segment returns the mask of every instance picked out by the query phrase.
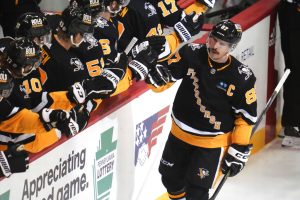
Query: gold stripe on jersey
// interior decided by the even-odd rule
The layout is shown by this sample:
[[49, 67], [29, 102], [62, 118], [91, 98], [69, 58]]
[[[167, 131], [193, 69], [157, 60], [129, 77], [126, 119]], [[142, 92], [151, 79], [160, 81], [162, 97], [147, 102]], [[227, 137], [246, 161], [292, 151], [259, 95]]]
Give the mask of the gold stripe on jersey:
[[173, 195], [169, 193], [168, 192], [168, 196], [173, 199], [176, 199], [184, 197], [186, 194], [187, 193], [183, 192], [182, 193], [175, 195]]
[[118, 39], [120, 39], [123, 34], [125, 30], [124, 24], [122, 22], [118, 21], [117, 29], [118, 31], [118, 36], [119, 34]]
[[40, 79], [43, 86], [47, 80], [47, 74], [40, 66], [38, 69], [40, 74]]
[[193, 135], [179, 128], [172, 118], [172, 122], [171, 133], [172, 134], [179, 139], [191, 145], [206, 148], [216, 148], [220, 147], [229, 146], [231, 143], [231, 132], [230, 132], [215, 136], [203, 136]]
[[120, 11], [122, 12], [119, 12], [119, 16], [124, 17], [128, 11], [128, 8], [126, 7], [122, 7], [124, 8]]
[[55, 143], [60, 139], [61, 135], [59, 133], [58, 135], [57, 129], [52, 129], [50, 130], [51, 131], [39, 133], [41, 132], [36, 133], [36, 135], [35, 140], [31, 142], [24, 145], [24, 150], [25, 150], [32, 153], [36, 153], [41, 151], [47, 147]]
[[175, 82], [169, 82], [171, 83], [167, 83], [167, 84], [157, 88], [158, 87], [153, 86], [152, 84], [148, 84], [148, 86], [152, 91], [157, 93], [162, 92], [167, 89], [171, 87]]
[[52, 98], [53, 102], [51, 106], [48, 108], [55, 109], [60, 109], [67, 110], [71, 110], [75, 104], [69, 101], [69, 99], [67, 97], [67, 92], [65, 91], [61, 91], [57, 92], [53, 92], [49, 93], [49, 96]]
[[193, 12], [194, 11], [197, 13], [195, 14], [200, 14], [206, 12], [207, 8], [205, 5], [200, 3], [196, 1], [196, 2], [192, 4], [186, 8], [184, 10], [187, 15]]
[[121, 79], [117, 85], [116, 91], [110, 96], [114, 96], [121, 93], [125, 91], [131, 86], [133, 82], [132, 81], [133, 76], [131, 71], [128, 67], [126, 70], [125, 76]]
[[250, 138], [252, 130], [252, 125], [250, 125], [241, 117], [239, 117], [234, 121], [235, 127], [232, 133], [232, 143], [234, 143], [242, 145], [246, 145], [250, 143]]

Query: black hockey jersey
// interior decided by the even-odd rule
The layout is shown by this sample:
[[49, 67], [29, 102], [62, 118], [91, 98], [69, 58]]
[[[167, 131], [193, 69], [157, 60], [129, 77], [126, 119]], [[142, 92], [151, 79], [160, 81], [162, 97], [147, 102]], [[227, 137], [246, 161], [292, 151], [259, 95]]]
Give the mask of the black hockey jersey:
[[88, 78], [89, 74], [87, 69], [83, 63], [73, 51], [69, 51], [65, 49], [60, 45], [54, 37], [51, 47], [48, 49], [43, 49], [43, 58], [42, 63], [40, 67], [41, 75], [42, 73], [43, 81], [42, 79], [44, 89], [49, 92], [56, 91], [66, 91], [70, 86], [76, 82], [80, 82], [84, 79]]
[[117, 42], [119, 37], [118, 28], [120, 25], [120, 32], [122, 32], [122, 25], [115, 19], [117, 18], [111, 18], [108, 20], [102, 17], [99, 17], [95, 19], [94, 32], [94, 36], [98, 41], [102, 48], [103, 53], [105, 62], [109, 57], [115, 58], [117, 54]]
[[91, 34], [84, 34], [84, 39], [80, 46], [75, 48], [70, 48], [69, 52], [72, 54], [76, 55], [80, 60], [84, 66], [84, 69], [87, 70], [88, 76], [89, 77], [95, 77], [100, 75], [104, 66], [104, 57], [102, 48], [99, 43], [97, 39]]
[[[206, 46], [198, 44], [190, 44], [185, 46], [168, 61], [168, 66], [174, 78], [183, 80], [178, 90], [174, 101], [172, 117], [174, 122], [172, 133], [178, 131], [182, 131], [193, 136], [215, 137], [226, 134], [234, 130], [239, 122], [246, 127], [255, 123], [257, 118], [257, 104], [254, 86], [256, 79], [251, 69], [241, 63], [231, 55], [227, 62], [223, 64], [216, 63], [209, 59]], [[246, 138], [241, 139], [240, 141], [249, 141], [249, 128], [247, 133], [244, 133]], [[218, 144], [227, 145], [231, 141], [225, 141]], [[224, 137], [223, 140], [231, 140], [231, 137]]]
[[137, 37], [138, 41], [143, 41], [147, 37], [157, 35], [162, 35], [163, 33], [162, 28], [159, 17], [155, 8], [150, 2], [143, 0], [131, 0], [129, 4], [125, 7], [122, 10], [117, 17], [117, 18], [122, 25], [124, 29], [120, 32], [119, 28], [119, 36], [118, 47], [120, 51], [124, 51], [127, 46], [133, 37]]
[[161, 24], [165, 26], [173, 27], [176, 23], [180, 21], [183, 16], [183, 11], [185, 14], [189, 14], [194, 11], [198, 14], [204, 12], [208, 9], [207, 8], [204, 4], [200, 3], [197, 1], [191, 5], [184, 9], [179, 7], [178, 5], [177, 0], [146, 0], [148, 1], [155, 7], [159, 16]]

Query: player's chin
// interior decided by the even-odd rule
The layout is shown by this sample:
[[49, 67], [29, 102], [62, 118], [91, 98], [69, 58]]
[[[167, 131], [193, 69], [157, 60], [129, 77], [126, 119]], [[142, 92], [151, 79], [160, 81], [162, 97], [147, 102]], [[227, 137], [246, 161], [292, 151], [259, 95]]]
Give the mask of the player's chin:
[[210, 51], [209, 53], [209, 57], [214, 60], [216, 60], [220, 58], [220, 54], [218, 52]]

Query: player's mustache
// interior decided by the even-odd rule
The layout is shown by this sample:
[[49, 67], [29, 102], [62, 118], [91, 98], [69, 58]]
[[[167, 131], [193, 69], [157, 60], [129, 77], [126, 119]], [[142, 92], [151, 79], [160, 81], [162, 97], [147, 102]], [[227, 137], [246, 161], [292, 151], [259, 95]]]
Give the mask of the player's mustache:
[[209, 50], [208, 48], [209, 52], [216, 53], [214, 54], [219, 54], [219, 52], [214, 48], [209, 48]]

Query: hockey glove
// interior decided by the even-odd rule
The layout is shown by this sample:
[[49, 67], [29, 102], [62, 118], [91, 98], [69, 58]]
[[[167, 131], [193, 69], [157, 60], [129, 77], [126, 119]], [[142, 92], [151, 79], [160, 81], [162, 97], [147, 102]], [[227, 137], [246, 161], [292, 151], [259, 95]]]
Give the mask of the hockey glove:
[[76, 135], [79, 131], [79, 126], [75, 120], [71, 117], [67, 118], [67, 119], [62, 121], [58, 121], [56, 124], [56, 128], [63, 134], [64, 134], [68, 137]]
[[4, 176], [8, 177], [13, 173], [25, 172], [28, 169], [29, 165], [29, 159], [28, 154], [27, 152], [23, 150], [23, 145], [18, 145], [20, 144], [16, 145], [10, 146], [8, 150], [4, 151], [0, 151], [0, 177]]
[[117, 55], [112, 57], [113, 56], [111, 56], [107, 58], [107, 62], [105, 67], [104, 70], [109, 70], [116, 75], [119, 79], [119, 80], [123, 79], [124, 76], [126, 72], [126, 69], [128, 65], [128, 58], [126, 54], [124, 53], [117, 53]]
[[166, 40], [165, 36], [150, 36], [152, 37], [148, 37], [147, 36], [146, 41], [148, 41], [151, 48], [159, 54], [160, 54], [165, 51], [165, 48]]
[[110, 96], [116, 89], [117, 84], [120, 80], [118, 76], [114, 74], [111, 70], [105, 70], [105, 68], [99, 76], [84, 80], [82, 84], [86, 92], [87, 98], [88, 99], [104, 99], [110, 97]]
[[188, 15], [185, 15], [181, 20], [174, 25], [174, 28], [176, 33], [181, 39], [184, 42], [188, 41], [193, 36], [200, 32], [202, 26], [204, 21], [204, 19], [203, 15], [197, 15], [196, 12], [193, 12]]
[[85, 101], [86, 96], [83, 86], [82, 87], [81, 83], [77, 82], [72, 85], [72, 86], [68, 88], [67, 94], [67, 98], [72, 102], [77, 104], [82, 103]]
[[[158, 57], [157, 53], [153, 50], [151, 48], [148, 44], [145, 48], [146, 49], [141, 50], [129, 64], [129, 68], [130, 68], [133, 74], [137, 81], [142, 80], [143, 80], [147, 77], [149, 70], [150, 69], [154, 68], [157, 62]], [[147, 43], [149, 42], [144, 42]]]
[[169, 81], [170, 83], [170, 77], [171, 77], [170, 73], [166, 67], [160, 64], [157, 64], [155, 68], [151, 69], [150, 70], [148, 75], [145, 81], [146, 81], [146, 83], [150, 84], [156, 87], [157, 88], [167, 84]]
[[247, 162], [251, 152], [252, 146], [252, 144], [248, 145], [243, 145], [233, 144], [229, 147], [227, 155], [225, 155], [225, 157], [221, 167], [222, 169], [222, 173], [225, 174], [229, 171], [230, 174], [228, 175], [231, 177], [237, 175], [244, 167], [246, 162]]
[[148, 47], [149, 49], [149, 41], [144, 41], [134, 46], [131, 51], [132, 57], [134, 58], [142, 51], [147, 49]]
[[63, 110], [58, 109], [56, 110], [47, 108], [43, 108], [39, 113], [40, 120], [42, 121], [44, 126], [47, 131], [51, 130], [52, 128], [56, 128], [57, 126], [57, 122], [59, 121], [63, 121], [69, 118], [69, 113]]
[[79, 127], [79, 131], [83, 130], [86, 126], [90, 117], [90, 114], [92, 110], [96, 107], [96, 103], [94, 101], [90, 100], [83, 104], [79, 104], [74, 107], [69, 113], [70, 113], [70, 118], [71, 118], [77, 123]]

